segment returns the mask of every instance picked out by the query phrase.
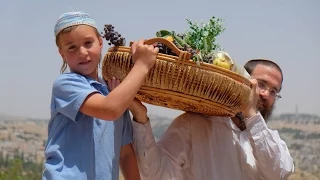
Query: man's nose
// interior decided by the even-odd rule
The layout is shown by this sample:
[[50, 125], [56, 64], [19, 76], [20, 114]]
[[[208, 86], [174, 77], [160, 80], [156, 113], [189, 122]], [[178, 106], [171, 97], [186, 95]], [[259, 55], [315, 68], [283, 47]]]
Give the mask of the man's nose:
[[259, 93], [260, 97], [262, 97], [262, 98], [267, 100], [268, 99], [270, 98], [270, 94], [269, 90], [265, 89], [267, 90], [260, 90]]

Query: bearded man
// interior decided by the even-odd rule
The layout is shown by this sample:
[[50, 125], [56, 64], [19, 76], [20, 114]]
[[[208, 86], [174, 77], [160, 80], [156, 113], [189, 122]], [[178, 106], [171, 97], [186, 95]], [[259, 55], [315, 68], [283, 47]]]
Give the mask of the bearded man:
[[281, 89], [283, 80], [283, 76], [281, 68], [275, 63], [269, 60], [255, 59], [246, 63], [245, 68], [251, 76], [252, 90], [250, 94], [249, 102], [242, 112], [231, 118], [229, 117], [208, 116], [200, 114], [187, 112], [175, 118], [160, 140], [156, 142], [152, 132], [150, 122], [147, 116], [147, 108], [140, 102], [136, 99], [129, 108], [133, 115], [134, 146], [142, 179], [159, 180], [244, 180], [249, 180], [266, 179], [271, 180], [286, 179], [294, 170], [293, 158], [291, 157], [286, 144], [280, 137], [277, 131], [269, 129], [266, 122], [272, 113], [276, 100], [281, 97], [279, 93]]

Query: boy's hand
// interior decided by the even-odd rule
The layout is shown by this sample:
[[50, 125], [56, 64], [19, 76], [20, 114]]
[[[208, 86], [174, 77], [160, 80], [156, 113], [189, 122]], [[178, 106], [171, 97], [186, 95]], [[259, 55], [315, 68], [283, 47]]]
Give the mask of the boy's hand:
[[135, 64], [135, 65], [140, 66], [148, 72], [154, 65], [155, 63], [157, 54], [159, 50], [158, 48], [153, 46], [154, 45], [146, 45], [144, 44], [144, 40], [140, 40], [134, 42], [131, 47], [131, 52], [132, 58]]
[[129, 107], [129, 109], [131, 112], [134, 118], [134, 119], [136, 122], [144, 124], [145, 123], [148, 121], [147, 110], [147, 109], [139, 100], [135, 98]]
[[116, 88], [120, 83], [120, 80], [119, 80], [114, 77], [112, 79], [108, 80], [107, 81], [108, 87], [110, 92]]

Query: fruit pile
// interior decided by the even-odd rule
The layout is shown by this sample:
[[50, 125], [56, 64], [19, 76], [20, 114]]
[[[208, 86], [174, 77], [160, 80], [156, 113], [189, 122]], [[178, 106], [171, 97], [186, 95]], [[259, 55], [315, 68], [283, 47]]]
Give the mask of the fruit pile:
[[[206, 23], [201, 23], [201, 25], [188, 19], [187, 20], [189, 27], [184, 33], [176, 33], [175, 31], [161, 30], [156, 32], [156, 36], [165, 38], [175, 44], [180, 50], [184, 51], [188, 51], [191, 55], [191, 59], [199, 65], [202, 62], [212, 64], [231, 70], [234, 64], [231, 58], [228, 53], [221, 51], [220, 45], [216, 41], [217, 36], [221, 34], [225, 30], [222, 25], [222, 19], [213, 17]], [[164, 45], [160, 43], [156, 44], [159, 48], [159, 52], [171, 55], [176, 55], [169, 49]]]
[[[155, 36], [165, 38], [175, 44], [180, 50], [189, 52], [191, 54], [191, 58], [198, 66], [202, 63], [206, 63], [213, 64], [226, 69], [230, 70], [234, 70], [235, 65], [233, 61], [230, 56], [226, 52], [222, 51], [220, 45], [216, 41], [217, 36], [221, 34], [225, 30], [222, 25], [222, 19], [213, 17], [207, 23], [203, 23], [202, 22], [200, 26], [197, 22], [193, 22], [189, 19], [187, 19], [187, 23], [189, 24], [189, 28], [183, 33], [176, 33], [175, 31], [163, 30], [157, 31]], [[104, 28], [103, 38], [107, 39], [109, 45], [120, 46], [125, 46], [125, 38], [120, 35], [117, 31], [114, 31], [114, 27], [110, 24], [106, 24]], [[165, 45], [161, 43], [156, 43], [153, 45], [159, 48], [159, 53], [162, 53], [177, 56], [170, 48]]]

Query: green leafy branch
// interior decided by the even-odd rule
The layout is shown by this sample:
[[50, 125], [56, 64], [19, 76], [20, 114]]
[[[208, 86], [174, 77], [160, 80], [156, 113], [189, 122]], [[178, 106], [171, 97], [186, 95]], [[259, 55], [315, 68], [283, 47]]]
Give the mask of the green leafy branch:
[[199, 25], [196, 21], [192, 21], [189, 19], [187, 19], [187, 23], [190, 25], [189, 30], [187, 30], [184, 34], [184, 39], [187, 44], [192, 48], [197, 50], [200, 51], [200, 55], [204, 57], [216, 50], [220, 50], [220, 46], [216, 41], [217, 36], [219, 36], [223, 31], [224, 33], [225, 29], [222, 24], [224, 19], [212, 17], [207, 23], [201, 23], [201, 25]]

